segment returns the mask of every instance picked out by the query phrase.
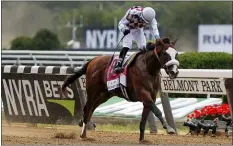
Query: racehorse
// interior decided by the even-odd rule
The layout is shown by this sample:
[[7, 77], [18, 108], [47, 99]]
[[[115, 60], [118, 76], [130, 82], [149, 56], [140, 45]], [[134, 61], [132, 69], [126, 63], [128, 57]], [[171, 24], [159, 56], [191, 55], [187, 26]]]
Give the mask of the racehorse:
[[105, 102], [112, 97], [116, 96], [135, 102], [139, 101], [143, 103], [143, 108], [142, 115], [140, 123], [140, 135], [139, 140], [140, 142], [144, 140], [144, 133], [146, 124], [147, 116], [151, 110], [160, 121], [164, 129], [167, 129], [167, 125], [162, 116], [161, 112], [155, 104], [156, 96], [161, 86], [160, 87], [161, 82], [160, 69], [164, 68], [166, 72], [169, 76], [172, 79], [176, 78], [179, 72], [178, 69], [179, 63], [177, 60], [178, 53], [174, 47], [176, 43], [177, 39], [171, 42], [169, 38], [164, 38], [155, 42], [151, 42], [147, 44], [147, 51], [139, 52], [134, 58], [127, 70], [127, 85], [126, 90], [128, 94], [128, 99], [125, 96], [125, 95], [119, 87], [114, 90], [109, 91], [107, 88], [107, 73], [114, 56], [99, 56], [94, 58], [82, 66], [82, 68], [75, 72], [75, 74], [71, 75], [66, 78], [62, 87], [62, 91], [65, 96], [67, 93], [66, 87], [73, 82], [78, 78], [84, 74], [86, 74], [86, 83], [87, 101], [85, 106], [83, 110], [84, 113], [83, 118], [82, 129], [80, 137], [85, 139], [86, 135], [86, 125], [90, 120], [95, 109], [101, 104]]

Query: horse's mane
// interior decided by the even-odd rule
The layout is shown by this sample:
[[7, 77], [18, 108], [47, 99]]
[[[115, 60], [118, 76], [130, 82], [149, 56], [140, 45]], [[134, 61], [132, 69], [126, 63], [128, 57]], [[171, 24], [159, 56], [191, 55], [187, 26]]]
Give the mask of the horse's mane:
[[166, 37], [161, 40], [166, 44], [172, 44], [170, 42], [170, 38]]
[[[146, 46], [147, 50], [152, 51], [150, 50], [154, 50], [155, 47], [163, 44], [160, 43], [162, 42], [156, 41], [158, 42], [153, 42], [151, 41], [147, 43]], [[171, 43], [170, 38], [166, 37], [164, 38], [162, 38], [162, 40], [164, 43], [165, 44], [169, 44], [170, 46]]]

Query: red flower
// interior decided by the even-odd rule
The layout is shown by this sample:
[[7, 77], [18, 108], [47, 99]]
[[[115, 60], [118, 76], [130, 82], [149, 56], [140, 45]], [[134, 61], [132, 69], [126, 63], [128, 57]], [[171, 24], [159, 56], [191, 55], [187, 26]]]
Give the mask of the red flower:
[[190, 117], [194, 117], [194, 113], [190, 115], [192, 116]]
[[193, 110], [195, 111], [191, 114], [187, 116], [188, 121], [191, 118], [196, 118], [194, 119], [202, 118], [206, 118], [204, 117], [209, 116], [213, 118], [223, 115], [230, 114], [230, 112], [229, 105], [227, 104], [223, 104], [219, 106], [220, 105], [215, 104], [210, 106], [206, 106], [202, 108], [199, 110]]

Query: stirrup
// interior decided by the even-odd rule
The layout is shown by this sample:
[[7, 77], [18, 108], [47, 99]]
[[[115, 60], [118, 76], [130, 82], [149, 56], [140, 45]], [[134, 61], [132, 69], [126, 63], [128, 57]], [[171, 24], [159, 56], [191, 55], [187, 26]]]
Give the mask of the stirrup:
[[122, 72], [123, 70], [122, 64], [123, 60], [122, 58], [119, 58], [116, 63], [115, 67], [114, 68], [114, 73], [118, 73], [117, 74]]
[[122, 64], [120, 60], [118, 60], [116, 66], [114, 68], [114, 73], [118, 73], [117, 74], [122, 72], [123, 70], [123, 68], [121, 64]]
[[119, 74], [117, 73], [122, 73], [124, 68], [119, 66], [120, 67], [115, 67], [114, 69], [114, 73]]

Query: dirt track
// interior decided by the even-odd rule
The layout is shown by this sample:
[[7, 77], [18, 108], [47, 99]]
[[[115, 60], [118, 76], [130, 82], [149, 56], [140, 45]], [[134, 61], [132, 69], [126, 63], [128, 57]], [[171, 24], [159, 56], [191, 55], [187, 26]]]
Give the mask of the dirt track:
[[[138, 144], [138, 133], [129, 133], [117, 132], [95, 131], [88, 131], [88, 139], [83, 139], [79, 138], [80, 128], [69, 127], [65, 126], [65, 128], [59, 127], [51, 128], [29, 127], [25, 127], [25, 125], [12, 125], [10, 126], [6, 124], [2, 124], [2, 144], [58, 144], [62, 144], [66, 145], [71, 144]], [[145, 144], [232, 144], [232, 137], [227, 138], [224, 136], [211, 137], [209, 136], [204, 137], [202, 136], [187, 136], [183, 135], [175, 136], [176, 135], [171, 136], [164, 134], [159, 134], [155, 135], [145, 134], [145, 140], [146, 138]], [[59, 139], [54, 137], [58, 132], [62, 132], [67, 134], [74, 132], [76, 136], [74, 139]]]

